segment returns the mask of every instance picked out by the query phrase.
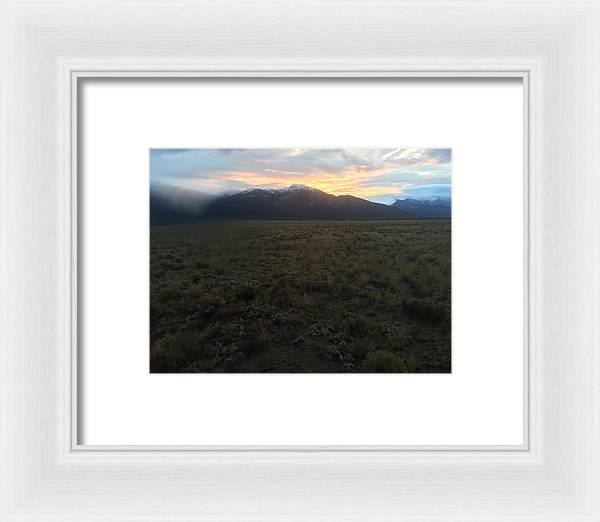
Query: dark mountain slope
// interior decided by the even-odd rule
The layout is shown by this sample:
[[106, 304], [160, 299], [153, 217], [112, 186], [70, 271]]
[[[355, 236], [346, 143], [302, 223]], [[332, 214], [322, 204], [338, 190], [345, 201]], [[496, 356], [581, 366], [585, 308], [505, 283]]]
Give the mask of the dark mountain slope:
[[301, 186], [294, 186], [281, 190], [271, 190], [255, 189], [232, 195], [219, 198], [208, 205], [204, 214], [204, 218], [251, 219], [398, 219], [415, 218], [412, 214], [401, 209], [372, 202], [352, 196], [335, 196], [312, 188]]
[[428, 200], [420, 200], [409, 198], [402, 200], [396, 200], [391, 206], [409, 213], [419, 218], [451, 218], [451, 201], [448, 199], [440, 198], [436, 198]]

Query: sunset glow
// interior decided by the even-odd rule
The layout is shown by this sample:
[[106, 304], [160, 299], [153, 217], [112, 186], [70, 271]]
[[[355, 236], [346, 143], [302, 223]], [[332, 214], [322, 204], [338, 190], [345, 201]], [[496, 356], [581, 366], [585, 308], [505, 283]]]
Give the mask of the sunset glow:
[[306, 185], [334, 195], [350, 195], [384, 203], [391, 203], [397, 198], [412, 197], [416, 194], [426, 194], [439, 191], [450, 194], [451, 170], [451, 150], [447, 148], [398, 148], [394, 149], [152, 149], [150, 153], [151, 183], [155, 185], [170, 185], [214, 195], [237, 192], [253, 188], [279, 189], [298, 184]]

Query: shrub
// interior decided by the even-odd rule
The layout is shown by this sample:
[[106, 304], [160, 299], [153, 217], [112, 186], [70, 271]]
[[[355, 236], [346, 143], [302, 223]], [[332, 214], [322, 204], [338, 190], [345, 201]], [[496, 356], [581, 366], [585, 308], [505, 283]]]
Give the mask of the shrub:
[[277, 327], [284, 327], [288, 325], [290, 321], [290, 317], [288, 313], [286, 312], [276, 312], [272, 317], [271, 324], [272, 324]]
[[237, 342], [244, 334], [244, 327], [242, 323], [238, 321], [233, 321], [221, 325], [221, 335], [220, 339], [226, 343]]
[[347, 345], [343, 342], [335, 344], [331, 344], [324, 346], [320, 347], [320, 355], [325, 359], [332, 361], [338, 361], [344, 364], [352, 364], [354, 360], [353, 356], [348, 349]]
[[221, 297], [214, 295], [207, 295], [199, 304], [200, 309], [204, 315], [210, 315], [214, 314], [217, 310], [225, 304], [225, 300]]
[[325, 325], [320, 322], [317, 322], [312, 324], [309, 328], [309, 335], [313, 337], [327, 337], [333, 334], [334, 328], [329, 325]]
[[206, 316], [211, 316], [220, 308], [225, 305], [225, 301], [221, 296], [208, 293], [204, 290], [197, 287], [192, 287], [188, 292], [188, 294], [193, 300], [194, 307], [197, 312]]
[[211, 343], [205, 346], [205, 358], [191, 362], [183, 371], [191, 373], [220, 372], [232, 370], [236, 363], [237, 363], [246, 357], [238, 345], [232, 344], [223, 345], [218, 343]]
[[273, 305], [281, 307], [286, 307], [290, 305], [295, 294], [293, 288], [289, 285], [287, 281], [278, 280], [273, 286], [270, 290], [270, 300]]
[[235, 291], [235, 295], [238, 300], [247, 301], [251, 301], [257, 296], [258, 292], [258, 287], [256, 283], [251, 281], [248, 281], [241, 284]]
[[367, 279], [367, 284], [379, 289], [386, 289], [390, 287], [391, 286], [389, 281], [386, 277], [380, 276], [369, 276]]
[[324, 280], [309, 280], [304, 282], [304, 287], [306, 291], [310, 293], [325, 292], [330, 289], [330, 285], [328, 281]]
[[406, 298], [403, 302], [403, 309], [407, 315], [415, 319], [422, 321], [436, 324], [447, 318], [447, 314], [446, 307], [435, 301], [430, 298]]
[[369, 352], [369, 347], [366, 343], [362, 342], [354, 342], [351, 346], [351, 353], [355, 359], [360, 360], [364, 359]]
[[202, 354], [203, 350], [203, 341], [199, 332], [179, 332], [174, 334], [168, 334], [154, 342], [151, 347], [151, 366], [153, 372], [164, 372], [181, 371], [181, 368], [186, 366], [189, 360], [193, 360]]
[[160, 373], [183, 372], [209, 372], [230, 370], [238, 362], [244, 359], [245, 355], [236, 342], [228, 342], [224, 343], [219, 340], [206, 340], [207, 336], [195, 331], [184, 331], [173, 334], [169, 334], [154, 342], [151, 347], [151, 371]]
[[366, 336], [369, 332], [369, 322], [363, 317], [352, 313], [348, 313], [342, 323], [342, 329], [347, 336], [352, 337], [357, 337], [361, 338]]
[[241, 306], [241, 312], [246, 319], [270, 317], [272, 316], [272, 308], [269, 303], [262, 302], [258, 300], [253, 300]]
[[378, 350], [373, 352], [368, 353], [361, 366], [364, 373], [389, 373], [410, 372], [414, 371], [414, 362], [409, 362], [393, 353], [383, 350]]
[[251, 353], [264, 347], [268, 344], [271, 339], [271, 335], [269, 330], [261, 318], [252, 322], [249, 328], [243, 330], [243, 349], [245, 353]]
[[166, 302], [180, 299], [182, 293], [180, 288], [173, 286], [168, 286], [159, 290], [157, 296], [157, 300], [160, 302]]

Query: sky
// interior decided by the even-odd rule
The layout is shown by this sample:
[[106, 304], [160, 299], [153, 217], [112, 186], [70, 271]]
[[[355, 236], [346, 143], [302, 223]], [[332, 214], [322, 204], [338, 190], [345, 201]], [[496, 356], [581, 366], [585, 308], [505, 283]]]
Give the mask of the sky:
[[389, 205], [397, 199], [413, 198], [450, 197], [451, 171], [451, 149], [444, 148], [352, 149], [281, 149], [150, 149], [150, 180], [152, 185], [169, 185], [198, 191], [210, 195], [230, 194], [253, 188], [278, 189], [297, 184], [306, 185], [334, 195], [350, 195]]

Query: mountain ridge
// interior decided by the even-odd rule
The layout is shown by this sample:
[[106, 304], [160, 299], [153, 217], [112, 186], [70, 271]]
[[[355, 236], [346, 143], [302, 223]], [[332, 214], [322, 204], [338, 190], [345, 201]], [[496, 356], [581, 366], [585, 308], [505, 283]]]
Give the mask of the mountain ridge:
[[423, 199], [408, 198], [402, 199], [398, 199], [390, 206], [401, 209], [412, 214], [418, 218], [451, 218], [451, 202], [450, 198], [434, 197], [433, 198]]
[[[412, 205], [419, 210], [420, 216], [406, 209], [396, 205], [400, 199], [390, 206], [350, 195], [333, 195], [307, 185], [291, 185], [282, 189], [269, 189], [255, 188], [236, 193], [210, 198], [203, 194], [191, 190], [179, 189], [175, 192], [151, 187], [150, 196], [150, 225], [162, 225], [192, 223], [209, 219], [264, 220], [304, 220], [326, 220], [330, 219], [345, 220], [412, 219], [423, 217], [423, 207]], [[199, 202], [194, 206], [194, 197]]]
[[348, 195], [335, 196], [311, 187], [293, 186], [278, 190], [257, 189], [219, 198], [209, 204], [204, 214], [204, 218], [255, 219], [400, 219], [413, 217], [410, 213], [385, 205]]

